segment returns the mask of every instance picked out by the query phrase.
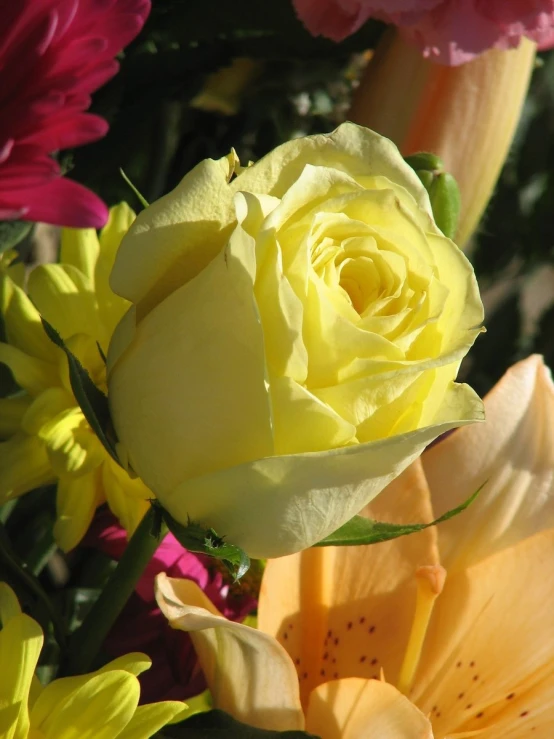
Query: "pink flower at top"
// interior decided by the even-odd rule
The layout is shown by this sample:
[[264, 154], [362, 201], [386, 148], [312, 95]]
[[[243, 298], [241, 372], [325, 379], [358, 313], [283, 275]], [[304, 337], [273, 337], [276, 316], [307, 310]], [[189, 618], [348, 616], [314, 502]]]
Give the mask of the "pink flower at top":
[[91, 101], [90, 94], [108, 81], [118, 71], [119, 65], [114, 58], [140, 31], [150, 10], [150, 0], [4, 0], [0, 2], [0, 220], [17, 218], [74, 227], [102, 227], [109, 216], [105, 204], [94, 194], [78, 183], [61, 177], [59, 166], [50, 155], [56, 151], [89, 143], [106, 135], [108, 125], [102, 118], [85, 112]]
[[405, 36], [420, 46], [424, 55], [444, 64], [457, 65], [468, 61], [490, 48], [508, 49], [518, 45], [523, 36], [538, 42], [540, 48], [549, 48], [554, 45], [554, 0], [293, 0], [298, 16], [312, 34], [325, 36], [336, 41], [340, 41], [358, 30], [370, 17], [397, 25]]
[[[154, 579], [161, 572], [165, 572], [171, 577], [190, 579], [200, 587], [222, 614], [229, 619], [239, 621], [255, 609], [256, 601], [254, 595], [229, 585], [213, 559], [187, 551], [179, 544], [172, 534], [168, 534], [159, 546], [144, 572], [133, 594], [104, 643], [103, 650], [111, 659], [136, 650], [145, 653], [152, 659], [152, 668], [138, 676], [141, 683], [141, 702], [148, 703], [163, 700], [182, 700], [202, 692], [207, 687], [189, 636], [184, 632], [172, 629], [157, 606], [154, 595]], [[108, 510], [101, 510], [97, 514], [83, 544], [100, 550], [117, 560], [122, 556], [127, 542], [125, 531]]]

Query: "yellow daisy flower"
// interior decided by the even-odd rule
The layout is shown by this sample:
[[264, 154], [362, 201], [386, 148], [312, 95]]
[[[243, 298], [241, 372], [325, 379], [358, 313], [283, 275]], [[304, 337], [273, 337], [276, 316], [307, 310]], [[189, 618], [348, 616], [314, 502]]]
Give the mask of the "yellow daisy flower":
[[121, 239], [135, 218], [134, 212], [124, 203], [111, 209], [109, 222], [99, 235], [92, 229], [63, 229], [59, 264], [38, 265], [30, 274], [24, 291], [22, 265], [3, 266], [0, 271], [0, 302], [7, 341], [0, 343], [0, 361], [9, 367], [22, 392], [12, 397], [0, 399], [0, 496], [0, 504], [42, 485], [57, 482], [57, 519], [53, 532], [57, 543], [65, 552], [76, 546], [84, 535], [98, 506], [106, 501], [128, 533], [132, 533], [147, 509], [152, 493], [139, 479], [133, 479], [111, 459], [86, 421], [71, 390], [66, 357], [46, 336], [40, 320], [41, 315], [54, 327], [86, 368], [96, 385], [106, 391], [105, 356], [113, 330], [130, 304], [110, 291], [109, 275]]
[[81, 739], [148, 739], [167, 723], [182, 719], [187, 711], [186, 703], [169, 701], [139, 706], [140, 686], [136, 676], [150, 667], [149, 657], [139, 653], [129, 654], [115, 660], [94, 673], [55, 680], [44, 688], [34, 673], [43, 642], [43, 633], [38, 623], [21, 611], [17, 598], [9, 586], [2, 582], [0, 586], [0, 617], [2, 624], [0, 636], [0, 736], [4, 739], [71, 739], [77, 736]]

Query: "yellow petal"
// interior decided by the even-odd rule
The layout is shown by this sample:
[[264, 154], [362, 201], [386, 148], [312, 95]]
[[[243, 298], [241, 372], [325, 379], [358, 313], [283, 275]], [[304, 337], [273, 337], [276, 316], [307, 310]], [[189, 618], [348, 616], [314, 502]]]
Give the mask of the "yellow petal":
[[296, 672], [288, 655], [274, 639], [258, 630], [228, 620], [222, 617], [196, 584], [190, 581], [172, 579], [161, 573], [156, 579], [156, 597], [160, 608], [172, 626], [190, 633], [216, 707], [228, 712], [239, 720], [256, 727], [281, 731], [304, 728], [304, 718], [300, 705]]
[[[307, 705], [310, 692], [322, 683], [344, 677], [377, 678], [383, 668], [387, 680], [393, 684], [397, 680], [412, 625], [416, 593], [415, 569], [420, 564], [438, 564], [435, 530], [428, 529], [417, 534], [392, 541], [369, 546], [314, 548], [295, 555], [269, 561], [264, 572], [258, 608], [258, 628], [276, 638], [289, 653], [298, 671], [303, 704]], [[419, 462], [415, 462], [363, 511], [364, 515], [379, 520], [400, 523], [429, 522], [432, 518], [428, 489]]]
[[8, 342], [30, 356], [49, 362], [56, 361], [59, 351], [48, 338], [43, 328], [38, 311], [22, 288], [16, 285], [4, 272], [0, 271], [0, 300], [2, 307], [2, 315]]
[[22, 420], [32, 401], [29, 396], [23, 395], [15, 397], [0, 399], [0, 438], [5, 438], [11, 436], [20, 428]]
[[142, 705], [137, 708], [133, 717], [129, 723], [122, 732], [118, 735], [118, 739], [148, 739], [156, 734], [157, 731], [167, 724], [178, 721], [187, 714], [187, 708], [186, 704], [176, 701], [164, 701], [147, 705]]
[[42, 426], [39, 432], [40, 439], [44, 442], [52, 468], [58, 476], [71, 475], [81, 475], [94, 469], [104, 460], [106, 453], [98, 439], [85, 420], [80, 408], [71, 408], [62, 412]]
[[21, 614], [21, 608], [18, 600], [12, 588], [6, 582], [0, 582], [0, 627], [4, 626], [13, 618]]
[[76, 477], [61, 477], [58, 481], [56, 500], [57, 519], [54, 528], [54, 537], [59, 547], [66, 552], [74, 548], [82, 540], [92, 521], [96, 509], [103, 501], [103, 494], [100, 469], [97, 469]]
[[19, 704], [19, 714], [11, 712], [0, 719], [8, 725], [6, 732], [2, 734], [3, 739], [24, 739], [28, 736], [29, 720], [27, 704], [31, 683], [38, 660], [43, 641], [43, 635], [39, 625], [35, 621], [25, 614], [13, 615], [13, 602], [9, 609], [13, 616], [4, 623], [0, 633], [0, 663], [2, 667], [0, 674], [0, 708]]
[[469, 565], [537, 531], [554, 525], [554, 385], [541, 357], [533, 356], [511, 367], [485, 400], [486, 423], [457, 431], [424, 453], [422, 460], [432, 496], [434, 510], [439, 515], [458, 505], [484, 484], [483, 488], [474, 504], [460, 516], [440, 525], [441, 561], [450, 572]]
[[29, 435], [39, 434], [44, 425], [61, 413], [75, 407], [75, 401], [72, 394], [60, 387], [50, 387], [39, 394], [32, 402], [27, 409], [21, 421], [21, 427]]
[[[524, 700], [526, 694], [541, 687], [551, 692], [554, 676], [554, 623], [551, 606], [554, 595], [554, 581], [551, 575], [551, 566], [554, 556], [554, 529], [549, 529], [502, 550], [482, 561], [447, 577], [444, 589], [436, 602], [419, 668], [410, 697], [424, 712], [430, 712], [434, 730], [438, 736], [492, 726], [511, 708], [512, 700]], [[533, 718], [530, 711], [527, 726], [531, 726]]]
[[236, 192], [243, 191], [269, 194], [280, 198], [299, 177], [306, 164], [336, 169], [356, 178], [382, 176], [406, 189], [424, 211], [431, 212], [427, 194], [417, 176], [403, 161], [395, 145], [390, 141], [363, 127], [348, 122], [341, 125], [332, 134], [311, 136], [286, 142], [272, 151], [251, 167], [243, 170], [230, 184], [230, 189]]
[[82, 273], [94, 287], [94, 281], [95, 269], [100, 249], [98, 238], [95, 230], [91, 228], [83, 228], [77, 229], [67, 228], [63, 228], [61, 233], [60, 262], [74, 267]]
[[138, 704], [140, 688], [137, 678], [124, 671], [116, 670], [86, 678], [86, 682], [67, 695], [63, 701], [54, 700], [54, 689], [58, 680], [47, 686], [37, 700], [31, 712], [31, 725], [44, 735], [45, 739], [114, 739], [130, 722]]
[[272, 379], [270, 384], [273, 409], [273, 431], [275, 439], [275, 454], [293, 454], [297, 452], [314, 452], [336, 448], [356, 441], [356, 427], [339, 416], [334, 410], [293, 380], [286, 377]]
[[152, 664], [152, 660], [145, 654], [138, 652], [133, 652], [121, 656], [107, 663], [94, 674], [103, 674], [112, 670], [123, 670], [132, 675], [138, 676], [150, 668]]
[[101, 328], [99, 323], [95, 297], [92, 283], [81, 271], [71, 265], [55, 264], [37, 266], [29, 276], [28, 293], [42, 316], [66, 339], [75, 334], [84, 333], [96, 338], [101, 338]]
[[110, 279], [113, 291], [136, 304], [140, 303], [139, 319], [174, 290], [198, 275], [223, 247], [227, 239], [234, 216], [232, 212], [232, 198], [228, 184], [234, 165], [233, 158], [225, 157], [219, 160], [204, 160], [185, 176], [177, 188], [157, 201], [139, 214], [121, 244]]
[[58, 383], [58, 374], [56, 365], [25, 353], [16, 347], [5, 343], [0, 342], [0, 362], [8, 367], [18, 385], [33, 396]]
[[383, 682], [353, 678], [348, 678], [323, 684], [312, 693], [307, 715], [307, 730], [328, 739], [361, 739], [365, 737], [374, 737], [380, 739], [434, 739], [430, 722], [410, 701], [391, 685]]
[[121, 241], [136, 217], [134, 212], [125, 202], [111, 208], [108, 222], [100, 234], [100, 251], [95, 270], [95, 290], [98, 301], [98, 309], [101, 321], [107, 337], [111, 337], [115, 327], [129, 306], [128, 301], [114, 293], [109, 284], [109, 278]]
[[[301, 300], [294, 292], [283, 271], [282, 256], [279, 242], [269, 235], [264, 241], [258, 237], [257, 272], [255, 286], [255, 295], [264, 329], [267, 362], [272, 372], [279, 376], [287, 376], [300, 383], [306, 381], [308, 358], [302, 335], [302, 324], [303, 308]], [[250, 211], [253, 210], [254, 195], [242, 194]]]
[[53, 482], [55, 477], [44, 444], [38, 437], [21, 434], [17, 434], [7, 441], [0, 443], [0, 500], [4, 502], [9, 499], [23, 494], [37, 487]]
[[[263, 338], [252, 290], [250, 243], [246, 235], [244, 241], [234, 242], [196, 277], [175, 291], [138, 324], [132, 343], [121, 356], [118, 332], [113, 338], [108, 359], [108, 380], [111, 411], [118, 438], [127, 449], [132, 466], [143, 480], [158, 496], [176, 488], [183, 480], [271, 454], [273, 450], [269, 393], [267, 389]], [[120, 355], [114, 365], [114, 354]]]
[[131, 537], [150, 505], [149, 501], [155, 496], [139, 478], [131, 479], [126, 471], [110, 459], [107, 459], [101, 468], [103, 492], [110, 509]]
[[186, 523], [188, 517], [214, 529], [217, 533], [242, 547], [254, 558], [278, 557], [304, 549], [324, 538], [348, 520], [379, 493], [415, 459], [429, 442], [448, 429], [481, 418], [482, 403], [466, 385], [453, 385], [446, 397], [435, 425], [380, 441], [350, 446], [327, 452], [272, 457], [234, 467], [183, 482], [170, 492], [156, 490], [157, 497], [176, 519]]
[[[135, 677], [151, 667], [151, 659], [146, 655], [138, 652], [126, 654], [109, 662], [93, 673], [54, 680], [40, 691], [32, 706], [32, 713], [31, 720], [34, 727], [40, 726], [44, 722], [57, 721], [59, 715], [63, 715], [66, 706], [71, 704], [82, 689], [86, 687], [90, 680], [97, 677], [103, 678], [107, 676], [110, 681], [110, 673], [118, 675], [118, 681], [125, 673], [130, 677]], [[102, 680], [95, 685], [102, 687]], [[135, 683], [133, 681], [130, 686], [134, 687]]]
[[17, 739], [27, 739], [28, 735], [28, 726], [24, 726], [20, 729], [18, 734], [14, 734], [18, 723], [21, 706], [17, 703], [0, 708], [0, 736], [10, 739], [14, 737]]

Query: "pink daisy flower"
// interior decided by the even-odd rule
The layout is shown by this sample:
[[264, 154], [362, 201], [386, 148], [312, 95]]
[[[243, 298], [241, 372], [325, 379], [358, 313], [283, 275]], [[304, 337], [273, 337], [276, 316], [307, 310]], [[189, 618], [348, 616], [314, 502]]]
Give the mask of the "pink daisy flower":
[[119, 66], [114, 58], [140, 31], [150, 10], [150, 0], [3, 0], [0, 12], [0, 220], [17, 218], [74, 227], [102, 227], [108, 218], [107, 206], [93, 193], [81, 185], [61, 176], [59, 165], [50, 155], [54, 152], [92, 142], [106, 134], [109, 125], [102, 118], [85, 112], [91, 103], [90, 95], [117, 73]]

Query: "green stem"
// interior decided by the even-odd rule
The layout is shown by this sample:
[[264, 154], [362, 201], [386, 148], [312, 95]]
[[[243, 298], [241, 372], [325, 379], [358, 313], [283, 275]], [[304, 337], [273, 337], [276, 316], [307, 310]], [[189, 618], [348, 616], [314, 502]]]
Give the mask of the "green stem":
[[161, 531], [157, 537], [152, 534], [156, 513], [154, 508], [150, 508], [131, 538], [120, 561], [81, 626], [74, 634], [70, 641], [69, 674], [80, 674], [89, 671], [107, 635], [135, 588], [146, 566], [156, 550], [165, 533]]

